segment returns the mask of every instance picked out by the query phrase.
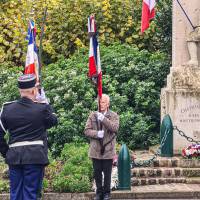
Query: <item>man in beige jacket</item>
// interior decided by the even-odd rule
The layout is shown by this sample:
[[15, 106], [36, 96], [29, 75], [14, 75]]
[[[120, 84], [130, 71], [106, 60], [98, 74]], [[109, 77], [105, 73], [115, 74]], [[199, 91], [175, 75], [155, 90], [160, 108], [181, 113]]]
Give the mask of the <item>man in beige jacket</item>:
[[[110, 186], [111, 182], [112, 162], [115, 152], [116, 134], [118, 130], [119, 126], [119, 117], [116, 113], [109, 110], [110, 100], [109, 95], [103, 94], [100, 100], [100, 104], [101, 112], [93, 112], [90, 114], [86, 123], [85, 131], [85, 135], [90, 138], [90, 142], [89, 157], [92, 159], [94, 172], [94, 176], [97, 188], [96, 193], [95, 200], [110, 200]], [[104, 173], [104, 181], [102, 179]]]

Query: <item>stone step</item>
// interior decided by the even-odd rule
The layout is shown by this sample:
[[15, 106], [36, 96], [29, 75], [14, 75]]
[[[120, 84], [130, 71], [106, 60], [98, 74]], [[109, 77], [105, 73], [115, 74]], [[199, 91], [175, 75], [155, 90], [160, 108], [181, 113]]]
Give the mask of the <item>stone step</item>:
[[[196, 159], [185, 159], [181, 157], [169, 157], [171, 158], [163, 157], [158, 157], [147, 167], [175, 167], [192, 168], [199, 168], [200, 166], [200, 160]], [[141, 162], [141, 163], [151, 158], [151, 155], [149, 158], [141, 159], [139, 157], [135, 160], [136, 164], [137, 162]]]
[[200, 184], [200, 177], [189, 177], [191, 178], [186, 178], [186, 183], [189, 184]]
[[145, 167], [147, 168], [135, 168], [131, 169], [131, 176], [134, 177], [184, 177], [196, 177], [200, 176], [200, 168], [181, 168], [177, 167], [173, 168], [161, 167], [154, 168], [150, 167], [149, 168]]
[[200, 177], [192, 177], [188, 178], [184, 177], [174, 178], [140, 178], [136, 177], [131, 179], [131, 185], [133, 186], [150, 185], [162, 184], [177, 183], [194, 184], [200, 184]]
[[[131, 191], [114, 191], [113, 190], [111, 199], [117, 200], [121, 200], [130, 199], [128, 200], [141, 199], [139, 200], [146, 199], [177, 199], [200, 199], [200, 185], [198, 184], [190, 185], [192, 184], [186, 185], [188, 184], [168, 184], [166, 185], [154, 185], [140, 186], [136, 186], [131, 188]], [[46, 200], [91, 200], [95, 197], [93, 192], [88, 192], [90, 193], [47, 193], [45, 194], [43, 199]], [[9, 200], [9, 194], [0, 194], [0, 199], [3, 200]]]
[[[175, 167], [192, 168], [199, 168], [200, 166], [200, 160], [196, 159], [185, 159], [182, 157], [173, 157], [169, 158], [165, 157], [159, 157], [153, 161], [148, 167]], [[149, 159], [145, 158], [147, 159], [139, 159], [139, 158], [134, 161], [136, 162], [143, 162]], [[150, 156], [149, 158], [151, 158]]]
[[162, 177], [158, 178], [142, 178], [134, 177], [136, 178], [132, 178], [131, 181], [131, 185], [133, 186], [148, 185], [164, 184], [175, 183], [186, 183], [186, 178], [183, 177], [179, 178], [160, 178]]

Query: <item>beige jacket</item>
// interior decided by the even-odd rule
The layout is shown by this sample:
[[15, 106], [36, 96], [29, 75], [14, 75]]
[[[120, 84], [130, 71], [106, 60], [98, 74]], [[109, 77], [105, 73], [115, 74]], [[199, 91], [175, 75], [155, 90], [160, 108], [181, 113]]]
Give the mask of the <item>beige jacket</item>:
[[[102, 156], [101, 153], [101, 146], [99, 140], [97, 136], [98, 128], [97, 123], [97, 119], [96, 112], [92, 112], [89, 116], [87, 121], [86, 124], [85, 130], [84, 132], [87, 137], [89, 137], [90, 141], [89, 157], [91, 158], [102, 159], [113, 159], [113, 158], [115, 154], [115, 150], [116, 136], [112, 141], [112, 142], [107, 145], [106, 145], [104, 154]], [[111, 140], [114, 135], [116, 135], [117, 132], [119, 127], [119, 116], [115, 112], [109, 111], [108, 111], [105, 116], [102, 122], [102, 129], [104, 130], [104, 134], [103, 143], [104, 144]]]

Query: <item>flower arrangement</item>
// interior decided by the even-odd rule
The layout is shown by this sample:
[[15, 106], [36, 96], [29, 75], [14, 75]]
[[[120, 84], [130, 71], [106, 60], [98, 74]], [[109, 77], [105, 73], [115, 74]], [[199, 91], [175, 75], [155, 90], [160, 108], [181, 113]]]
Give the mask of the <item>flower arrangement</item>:
[[200, 156], [200, 144], [192, 144], [182, 150], [182, 156], [187, 158], [191, 158]]

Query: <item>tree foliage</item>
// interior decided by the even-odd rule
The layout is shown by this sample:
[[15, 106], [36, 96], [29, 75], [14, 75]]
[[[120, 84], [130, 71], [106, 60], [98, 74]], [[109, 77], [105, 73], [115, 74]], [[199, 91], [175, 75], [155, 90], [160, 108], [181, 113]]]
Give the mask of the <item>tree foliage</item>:
[[144, 34], [140, 34], [141, 13], [142, 1], [134, 0], [49, 0], [39, 0], [35, 1], [27, 0], [16, 1], [13, 0], [9, 1], [4, 1], [0, 2], [0, 62], [7, 61], [12, 61], [17, 65], [24, 64], [27, 46], [27, 42], [25, 40], [29, 18], [35, 18], [38, 29], [38, 33], [37, 42], [39, 39], [44, 9], [47, 5], [48, 9], [48, 15], [45, 30], [45, 34], [43, 42], [44, 53], [43, 58], [44, 63], [50, 63], [56, 60], [62, 56], [68, 57], [81, 48], [88, 45], [87, 26], [87, 18], [91, 13], [95, 13], [95, 15], [98, 27], [99, 37], [101, 44], [109, 45], [115, 42], [125, 43], [136, 46], [140, 49], [146, 49], [153, 51], [160, 49], [169, 53], [171, 50], [171, 0], [162, 1], [158, 1], [157, 8], [157, 15], [155, 20], [151, 23], [151, 27]]
[[[111, 109], [119, 113], [120, 117], [120, 130], [117, 138], [120, 143], [124, 142], [128, 144], [130, 148], [144, 148], [156, 142], [158, 137], [160, 120], [160, 89], [164, 84], [164, 80], [169, 70], [169, 63], [166, 55], [159, 52], [151, 53], [146, 50], [139, 51], [137, 47], [132, 47], [125, 45], [115, 44], [108, 47], [101, 46], [101, 57], [103, 73], [103, 92], [109, 94], [111, 99]], [[64, 144], [72, 141], [77, 137], [85, 139], [83, 132], [87, 118], [90, 112], [97, 109], [96, 95], [96, 90], [87, 77], [87, 73], [88, 53], [87, 49], [83, 49], [68, 59], [60, 59], [57, 63], [49, 65], [43, 69], [43, 84], [46, 94], [59, 117], [59, 125], [49, 131], [49, 143], [54, 154], [58, 154], [62, 149]], [[18, 95], [16, 85], [16, 77], [18, 74], [16, 68], [10, 68], [0, 72], [0, 93], [5, 95], [0, 95], [0, 104], [6, 101], [14, 100]]]
[[9, 61], [13, 62], [17, 65], [20, 65], [24, 63], [28, 43], [25, 39], [27, 35], [28, 23], [29, 19], [33, 19], [36, 18], [36, 20], [38, 31], [38, 39], [39, 39], [41, 28], [41, 24], [44, 12], [44, 8], [48, 5], [48, 10], [50, 14], [52, 10], [56, 8], [56, 5], [60, 2], [57, 0], [39, 0], [35, 1], [29, 0], [23, 0], [17, 1], [11, 0], [9, 1], [1, 1], [0, 4], [0, 62]]

